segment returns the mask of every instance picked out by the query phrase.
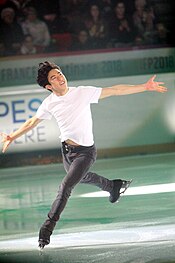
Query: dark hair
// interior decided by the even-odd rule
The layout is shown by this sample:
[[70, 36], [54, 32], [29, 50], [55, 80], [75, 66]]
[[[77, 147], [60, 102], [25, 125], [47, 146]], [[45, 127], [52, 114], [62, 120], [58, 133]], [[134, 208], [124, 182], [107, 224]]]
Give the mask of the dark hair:
[[55, 64], [51, 62], [47, 61], [40, 63], [39, 64], [38, 71], [37, 82], [39, 85], [45, 88], [45, 86], [51, 84], [48, 81], [48, 73], [51, 71], [49, 70], [55, 69], [59, 69], [57, 70], [61, 71], [61, 68]]

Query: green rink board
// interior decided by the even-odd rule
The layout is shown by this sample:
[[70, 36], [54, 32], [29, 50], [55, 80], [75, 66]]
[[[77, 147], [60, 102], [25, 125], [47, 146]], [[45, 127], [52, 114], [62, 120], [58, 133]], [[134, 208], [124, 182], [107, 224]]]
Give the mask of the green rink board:
[[118, 51], [114, 50], [105, 52], [94, 52], [90, 54], [75, 55], [67, 54], [67, 56], [53, 56], [50, 54], [45, 56], [26, 59], [19, 58], [19, 57], [11, 59], [1, 59], [0, 68], [0, 87], [6, 87], [18, 85], [24, 85], [36, 83], [36, 76], [38, 64], [42, 61], [48, 60], [53, 61], [59, 65], [60, 65], [64, 73], [70, 81], [79, 80], [94, 79], [129, 76], [134, 75], [140, 75], [164, 73], [170, 73], [175, 71], [175, 48], [155, 48], [153, 49]]

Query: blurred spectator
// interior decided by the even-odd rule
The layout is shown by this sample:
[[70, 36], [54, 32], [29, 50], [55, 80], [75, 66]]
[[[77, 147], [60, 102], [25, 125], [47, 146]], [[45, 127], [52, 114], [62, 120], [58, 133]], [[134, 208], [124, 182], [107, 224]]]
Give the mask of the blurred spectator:
[[90, 37], [93, 44], [93, 48], [105, 48], [107, 43], [108, 33], [108, 27], [105, 21], [102, 16], [101, 10], [100, 10], [98, 5], [94, 4], [91, 4], [89, 8], [89, 13], [86, 19], [85, 20], [85, 26], [88, 32]]
[[155, 32], [154, 21], [154, 15], [153, 8], [148, 6], [146, 0], [135, 0], [135, 10], [133, 16], [133, 21], [135, 26], [137, 30], [137, 34], [139, 34], [143, 39], [145, 44], [154, 44], [154, 36]]
[[112, 13], [112, 4], [111, 0], [102, 0], [100, 4], [101, 4], [101, 8], [103, 15], [104, 19], [109, 19], [111, 17]]
[[44, 20], [46, 23], [48, 27], [50, 34], [65, 33], [70, 32], [70, 27], [69, 22], [66, 18], [58, 16], [55, 12], [55, 15], [54, 13], [52, 14], [48, 14], [44, 16]]
[[21, 47], [20, 52], [21, 55], [25, 55], [36, 54], [37, 52], [37, 50], [35, 46], [34, 45], [33, 40], [31, 35], [26, 35], [24, 38], [24, 40]]
[[[172, 0], [162, 1], [164, 0], [133, 0], [129, 1], [125, 0], [60, 0], [46, 0], [42, 1], [34, 0], [0, 0], [0, 12], [1, 16], [0, 33], [0, 56], [13, 55], [21, 53], [35, 53], [35, 49], [32, 48], [32, 40], [37, 53], [48, 52], [59, 52], [71, 50], [85, 50], [102, 48], [121, 47], [141, 47], [146, 45], [150, 47], [153, 45], [175, 45], [175, 34], [173, 34], [174, 29], [173, 25], [174, 17]], [[23, 42], [24, 33], [27, 36]], [[21, 43], [23, 47], [21, 52]]]
[[88, 7], [90, 5], [97, 5], [99, 8], [102, 15], [104, 19], [106, 19], [110, 18], [111, 14], [112, 16], [113, 11], [113, 7], [112, 0], [93, 0], [89, 1]]
[[26, 8], [30, 6], [31, 5], [33, 0], [6, 0], [3, 6], [3, 8], [12, 8], [15, 12], [16, 18], [18, 22], [24, 21], [23, 20], [25, 17], [25, 12]]
[[155, 36], [155, 44], [163, 45], [170, 44], [170, 41], [169, 32], [163, 23], [157, 23], [155, 27], [156, 27]]
[[126, 10], [125, 5], [123, 1], [118, 1], [114, 9], [114, 16], [111, 20], [111, 24], [110, 28], [111, 30], [110, 34], [111, 36], [111, 40], [115, 48], [116, 47], [131, 46], [135, 38], [135, 30], [132, 21], [126, 14]]
[[137, 28], [138, 33], [143, 34], [144, 32], [145, 16], [146, 4], [146, 0], [135, 0], [135, 10], [133, 14], [133, 19], [134, 23]]
[[72, 50], [76, 51], [78, 50], [82, 51], [80, 50], [86, 50], [91, 49], [91, 43], [90, 41], [88, 31], [87, 33], [86, 29], [81, 29], [83, 30], [80, 30], [73, 43], [71, 49]]
[[13, 55], [18, 54], [24, 37], [23, 32], [21, 27], [16, 21], [15, 17], [15, 13], [13, 9], [11, 8], [4, 8], [1, 12], [1, 18], [2, 22], [0, 28], [0, 35], [3, 42], [5, 46], [7, 55]]
[[33, 42], [36, 47], [37, 47], [38, 51], [44, 52], [46, 48], [50, 45], [50, 34], [47, 26], [46, 23], [38, 18], [36, 10], [32, 7], [29, 7], [26, 14], [26, 18], [24, 22], [22, 23], [21, 23], [23, 30], [24, 34], [26, 35], [28, 34], [32, 36]]
[[[69, 23], [67, 19], [61, 14], [60, 13], [60, 1], [56, 0], [51, 0], [53, 1], [47, 0], [45, 0], [41, 3], [39, 0], [38, 3], [37, 12], [40, 19], [44, 21], [47, 24], [50, 34], [62, 33], [69, 32]], [[37, 1], [35, 0], [35, 3], [37, 3]]]
[[84, 16], [87, 10], [87, 3], [90, 1], [86, 0], [64, 0], [60, 1], [60, 9], [61, 17], [67, 20], [69, 25], [70, 25], [70, 33], [77, 34], [83, 27], [84, 29]]
[[142, 37], [143, 36], [137, 35], [136, 35], [133, 43], [133, 47], [134, 49], [138, 49], [144, 46], [144, 41]]

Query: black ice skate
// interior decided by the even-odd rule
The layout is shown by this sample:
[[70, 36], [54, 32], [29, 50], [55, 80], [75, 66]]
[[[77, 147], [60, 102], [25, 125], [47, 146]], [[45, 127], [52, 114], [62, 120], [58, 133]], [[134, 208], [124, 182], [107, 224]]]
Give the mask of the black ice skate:
[[41, 252], [47, 244], [48, 245], [50, 242], [50, 236], [52, 233], [52, 232], [45, 228], [41, 227], [39, 234], [39, 238], [38, 243], [39, 241], [39, 245], [38, 247]]
[[133, 180], [125, 181], [127, 180], [115, 179], [117, 180], [113, 180], [113, 188], [111, 192], [110, 191], [109, 201], [112, 203], [118, 202], [120, 197], [121, 197], [121, 194], [125, 194], [124, 193], [130, 185], [132, 181]]
[[42, 252], [45, 246], [45, 244], [41, 242], [39, 242], [38, 250]]

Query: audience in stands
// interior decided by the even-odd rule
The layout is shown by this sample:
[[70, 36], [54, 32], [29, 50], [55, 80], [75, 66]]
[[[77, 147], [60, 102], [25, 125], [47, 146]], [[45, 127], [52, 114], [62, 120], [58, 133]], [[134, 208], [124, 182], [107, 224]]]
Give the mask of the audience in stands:
[[70, 26], [70, 33], [75, 34], [81, 30], [84, 26], [84, 18], [88, 8], [88, 2], [91, 2], [87, 0], [63, 0], [65, 1], [60, 1], [60, 13], [62, 17], [67, 20]]
[[20, 49], [20, 54], [23, 55], [29, 55], [36, 54], [37, 52], [37, 50], [33, 42], [33, 39], [31, 35], [25, 35], [24, 40]]
[[154, 40], [155, 28], [154, 22], [155, 18], [153, 8], [149, 6], [148, 5], [146, 1], [147, 0], [135, 0], [135, 10], [133, 16], [133, 21], [137, 31], [137, 35], [138, 35], [142, 38], [145, 45], [150, 45], [154, 44]]
[[[0, 0], [0, 56], [20, 55], [35, 54], [49, 52], [80, 51], [96, 49], [115, 48], [137, 48], [157, 46], [174, 46], [175, 38], [173, 32], [172, 22], [174, 18], [171, 6], [164, 12], [167, 17], [159, 16], [158, 1], [152, 0], [133, 0], [129, 1], [123, 0], [94, 0], [90, 1], [86, 0], [47, 0], [43, 1], [33, 0]], [[167, 1], [166, 6], [170, 5], [170, 1]]]
[[15, 12], [18, 23], [19, 22], [23, 21], [23, 20], [25, 16], [25, 12], [26, 8], [32, 4], [31, 1], [32, 0], [6, 0], [5, 5], [4, 3], [4, 8], [8, 8], [6, 7], [12, 8]]
[[106, 19], [110, 19], [110, 18], [113, 13], [112, 1], [110, 0], [101, 0], [100, 2], [99, 0], [99, 5], [102, 12], [103, 18]]
[[52, 13], [48, 14], [44, 16], [44, 20], [48, 27], [49, 31], [51, 35], [53, 34], [57, 34], [66, 33], [70, 32], [70, 26], [69, 22], [66, 17], [61, 17], [56, 13]]
[[92, 47], [89, 35], [86, 29], [83, 29], [79, 31], [77, 35], [76, 35], [71, 47], [71, 50], [76, 51], [80, 51], [92, 49]]
[[11, 8], [3, 8], [1, 12], [1, 19], [0, 32], [0, 36], [1, 40], [4, 44], [6, 51], [5, 53], [8, 55], [14, 55], [18, 54], [24, 37], [23, 32], [21, 26], [17, 23], [14, 10]]
[[128, 15], [127, 17], [126, 9], [124, 1], [118, 1], [115, 7], [114, 8], [114, 16], [111, 20], [110, 29], [111, 42], [112, 41], [114, 47], [124, 47], [131, 46], [133, 43], [135, 36], [135, 30], [132, 21]]
[[51, 37], [47, 26], [46, 23], [38, 18], [37, 12], [34, 7], [29, 7], [26, 12], [26, 18], [21, 24], [23, 31], [24, 34], [27, 35], [29, 35], [28, 34], [32, 36], [33, 42], [39, 52], [44, 52], [50, 44]]
[[108, 38], [108, 28], [107, 24], [103, 18], [102, 13], [98, 5], [94, 4], [93, 4], [89, 6], [89, 12], [86, 18], [85, 19], [85, 26], [88, 33], [90, 37], [90, 40], [92, 44], [92, 48], [98, 49], [99, 48], [105, 48]]
[[170, 33], [167, 29], [163, 23], [157, 23], [155, 26], [156, 29], [155, 34], [155, 44], [160, 45], [164, 45], [171, 44]]
[[48, 0], [44, 0], [41, 5], [41, 1], [40, 3], [39, 1], [38, 8], [36, 8], [39, 18], [44, 21], [47, 25], [50, 33], [51, 34], [61, 33], [70, 32], [68, 20], [62, 15], [60, 15], [60, 5], [58, 0], [51, 0], [53, 1]]

